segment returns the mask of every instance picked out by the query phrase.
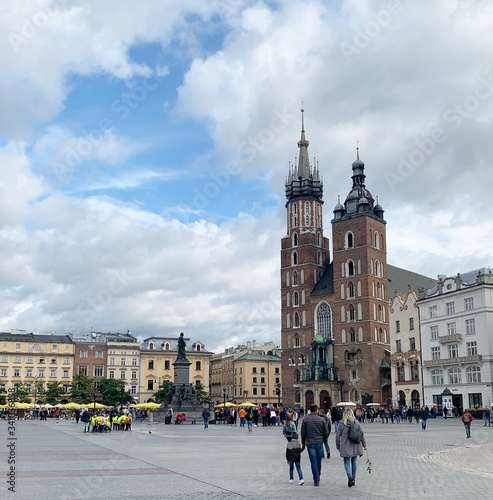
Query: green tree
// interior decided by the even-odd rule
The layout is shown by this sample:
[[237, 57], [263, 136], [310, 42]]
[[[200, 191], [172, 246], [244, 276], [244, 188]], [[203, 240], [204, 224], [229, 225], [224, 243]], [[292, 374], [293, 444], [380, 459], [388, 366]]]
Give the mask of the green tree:
[[30, 403], [31, 401], [31, 393], [30, 388], [25, 386], [25, 384], [21, 382], [14, 385], [16, 389], [14, 393], [14, 400], [18, 402], [26, 403]]
[[168, 380], [164, 380], [162, 384], [158, 387], [158, 391], [155, 393], [153, 395], [155, 402], [160, 403], [169, 403], [167, 402], [171, 399], [172, 391], [172, 384], [173, 383]]
[[52, 405], [59, 404], [62, 400], [64, 395], [65, 395], [63, 386], [62, 386], [61, 382], [48, 382], [47, 387], [44, 398], [46, 402]]
[[81, 374], [76, 374], [73, 379], [70, 392], [70, 399], [75, 402], [83, 404], [87, 404], [93, 401], [94, 395], [94, 386], [93, 381], [86, 376]]
[[124, 382], [118, 379], [103, 379], [99, 381], [99, 392], [102, 399], [102, 403], [108, 406], [114, 406], [120, 404], [123, 400], [123, 404], [133, 402], [133, 398], [129, 392], [124, 390]]
[[202, 403], [212, 404], [212, 401], [205, 389], [203, 385], [200, 381], [196, 381], [194, 389], [199, 399]]

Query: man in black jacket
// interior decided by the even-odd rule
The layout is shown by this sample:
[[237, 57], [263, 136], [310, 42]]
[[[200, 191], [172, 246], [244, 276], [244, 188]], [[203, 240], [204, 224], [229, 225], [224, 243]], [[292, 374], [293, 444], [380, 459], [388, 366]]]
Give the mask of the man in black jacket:
[[306, 446], [310, 461], [313, 478], [315, 487], [320, 485], [320, 477], [322, 465], [322, 460], [324, 452], [323, 447], [328, 439], [328, 428], [325, 420], [318, 415], [318, 407], [315, 403], [310, 406], [310, 414], [303, 419], [301, 428], [302, 450]]

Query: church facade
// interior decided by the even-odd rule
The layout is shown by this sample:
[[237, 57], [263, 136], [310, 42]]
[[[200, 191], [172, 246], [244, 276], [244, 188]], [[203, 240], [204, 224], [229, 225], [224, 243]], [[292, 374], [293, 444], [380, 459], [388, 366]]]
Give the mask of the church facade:
[[281, 332], [283, 401], [286, 406], [309, 406], [312, 402], [326, 409], [344, 400], [363, 404], [374, 402], [386, 404], [392, 400], [390, 373], [388, 274], [386, 252], [386, 223], [383, 209], [374, 199], [365, 182], [365, 165], [358, 155], [353, 163], [350, 190], [343, 204], [338, 202], [333, 212], [332, 227], [332, 257], [330, 250], [330, 243], [323, 230], [323, 185], [317, 165], [310, 165], [302, 111], [302, 127], [298, 162], [289, 171], [285, 186], [287, 221], [287, 233], [281, 240]]

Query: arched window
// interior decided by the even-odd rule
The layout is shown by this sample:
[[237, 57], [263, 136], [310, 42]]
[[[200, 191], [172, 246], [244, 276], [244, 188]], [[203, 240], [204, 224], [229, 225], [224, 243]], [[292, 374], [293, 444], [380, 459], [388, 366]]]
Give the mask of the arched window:
[[296, 311], [294, 314], [293, 319], [294, 327], [297, 328], [300, 326], [300, 322], [299, 313]]
[[297, 247], [298, 245], [298, 234], [295, 232], [293, 232], [292, 239], [292, 245], [293, 247]]
[[377, 259], [377, 261], [375, 261], [374, 275], [378, 277], [380, 277], [380, 263]]
[[353, 306], [354, 305], [350, 305], [348, 309], [349, 317], [348, 321], [355, 321], [355, 310]]
[[201, 351], [201, 346], [198, 342], [196, 345], [196, 350], [197, 352]]
[[321, 246], [321, 236], [320, 232], [318, 233], [317, 234], [317, 245], [320, 246]]
[[341, 339], [342, 343], [346, 343], [347, 342], [346, 337], [346, 333], [345, 329], [342, 329], [341, 335]]
[[304, 269], [302, 269], [301, 272], [301, 277], [300, 275], [301, 280], [301, 284], [304, 284]]
[[302, 353], [299, 358], [299, 363], [300, 365], [304, 365], [305, 363], [305, 357]]
[[348, 298], [350, 298], [354, 297], [354, 286], [353, 282], [349, 282], [348, 287]]
[[292, 265], [298, 265], [298, 255], [296, 251], [293, 251], [292, 254]]
[[291, 318], [289, 312], [286, 317], [286, 327], [289, 328], [291, 327]]
[[300, 339], [298, 335], [296, 333], [294, 340], [294, 347], [300, 347]]
[[317, 308], [316, 313], [316, 332], [322, 334], [326, 338], [332, 338], [332, 316], [330, 306], [326, 302], [322, 302]]
[[170, 345], [167, 341], [165, 344], [165, 349], [166, 351], [170, 350]]
[[383, 321], [383, 318], [382, 309], [381, 305], [378, 305], [377, 320], [378, 321]]
[[289, 364], [290, 366], [294, 366], [295, 364], [294, 356], [292, 354], [289, 358]]
[[294, 270], [293, 273], [292, 278], [293, 286], [297, 286], [298, 284], [298, 274], [296, 270]]
[[306, 347], [306, 337], [305, 333], [302, 333], [302, 340], [301, 338], [302, 342], [302, 347]]
[[363, 340], [363, 331], [362, 327], [359, 327], [358, 330], [358, 339], [361, 343]]
[[287, 347], [290, 348], [291, 346], [291, 336], [289, 333], [287, 336]]
[[150, 350], [154, 350], [154, 342], [149, 342], [149, 348]]
[[297, 291], [296, 290], [293, 294], [293, 305], [295, 306], [299, 306], [299, 295]]
[[309, 202], [305, 202], [305, 226], [309, 226], [310, 224], [310, 206]]
[[301, 379], [300, 378], [300, 372], [299, 370], [295, 370], [294, 375], [294, 379], [295, 383], [299, 383]]
[[378, 342], [383, 343], [384, 343], [384, 336], [383, 331], [380, 327], [379, 332], [379, 337]]
[[354, 274], [354, 263], [351, 259], [347, 264], [347, 275], [349, 276], [353, 276]]
[[350, 342], [355, 342], [356, 340], [355, 335], [355, 331], [352, 327], [350, 330], [349, 336], [350, 334]]
[[348, 231], [346, 234], [345, 243], [345, 247], [348, 248], [353, 248], [354, 244], [354, 237], [352, 232]]
[[378, 232], [375, 232], [374, 235], [374, 244], [375, 248], [379, 249], [380, 247], [380, 240]]
[[322, 254], [320, 250], [317, 253], [317, 259], [318, 265], [322, 265]]

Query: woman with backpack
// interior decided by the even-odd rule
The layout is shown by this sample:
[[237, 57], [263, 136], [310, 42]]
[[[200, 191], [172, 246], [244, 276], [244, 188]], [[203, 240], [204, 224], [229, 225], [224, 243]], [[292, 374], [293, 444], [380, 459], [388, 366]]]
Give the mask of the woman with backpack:
[[282, 430], [283, 435], [285, 436], [288, 442], [291, 441], [292, 435], [292, 434], [297, 432], [297, 429], [295, 424], [293, 421], [293, 413], [288, 413], [284, 424]]
[[355, 481], [357, 469], [357, 460], [358, 456], [363, 456], [363, 450], [367, 449], [363, 431], [360, 424], [356, 419], [352, 408], [346, 408], [343, 414], [342, 420], [336, 432], [336, 446], [340, 453], [340, 456], [343, 458], [345, 471], [348, 477], [348, 487], [355, 486]]

